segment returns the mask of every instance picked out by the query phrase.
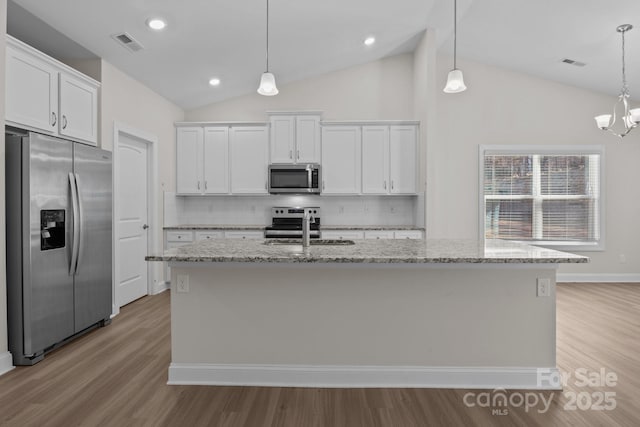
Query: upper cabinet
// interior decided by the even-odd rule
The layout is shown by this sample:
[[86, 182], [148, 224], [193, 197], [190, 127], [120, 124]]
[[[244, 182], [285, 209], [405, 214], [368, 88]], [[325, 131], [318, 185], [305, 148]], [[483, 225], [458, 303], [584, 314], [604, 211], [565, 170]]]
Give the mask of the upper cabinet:
[[393, 125], [389, 126], [373, 125], [362, 127], [362, 194], [416, 194], [417, 150], [417, 130], [415, 125]]
[[21, 42], [7, 35], [6, 62], [6, 121], [9, 125], [61, 136], [97, 146], [98, 134], [98, 95], [99, 83]]
[[359, 194], [361, 190], [361, 128], [357, 126], [322, 126], [322, 194]]
[[412, 122], [400, 122], [404, 124], [381, 124], [384, 122], [367, 122], [361, 125], [350, 122], [324, 122], [322, 128], [322, 153], [323, 185], [322, 194], [328, 195], [337, 194], [405, 195], [415, 195], [417, 188], [417, 168], [418, 156], [417, 125]]
[[318, 112], [290, 113], [276, 112], [269, 112], [270, 124], [270, 163], [318, 163], [320, 160], [320, 120], [321, 114]]
[[176, 136], [176, 192], [180, 195], [252, 194], [267, 194], [268, 127], [263, 124], [241, 126], [219, 124], [221, 125], [191, 126], [178, 126]]

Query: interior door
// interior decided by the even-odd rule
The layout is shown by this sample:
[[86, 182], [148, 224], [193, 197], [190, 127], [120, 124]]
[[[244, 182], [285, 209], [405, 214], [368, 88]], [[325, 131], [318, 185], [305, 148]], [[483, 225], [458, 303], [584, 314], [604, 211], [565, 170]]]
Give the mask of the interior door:
[[148, 247], [148, 151], [147, 144], [125, 133], [120, 132], [118, 136], [117, 196], [117, 205], [116, 220], [118, 224], [118, 234], [115, 239], [118, 249], [116, 290], [117, 302], [120, 307], [148, 294], [148, 264], [145, 260]]
[[74, 285], [75, 327], [76, 333], [83, 330], [99, 321], [109, 319], [112, 312], [112, 156], [110, 152], [81, 144], [74, 143], [74, 170], [78, 192], [79, 221], [80, 227], [78, 259]]

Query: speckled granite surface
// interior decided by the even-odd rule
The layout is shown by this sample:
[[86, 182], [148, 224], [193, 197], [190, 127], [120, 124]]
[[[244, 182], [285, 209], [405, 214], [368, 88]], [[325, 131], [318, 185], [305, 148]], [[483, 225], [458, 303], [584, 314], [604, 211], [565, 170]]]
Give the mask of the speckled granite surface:
[[517, 243], [502, 241], [488, 241], [486, 245], [472, 240], [356, 240], [355, 245], [343, 246], [314, 246], [304, 249], [300, 244], [280, 245], [267, 245], [264, 240], [241, 240], [221, 239], [202, 241], [166, 251], [163, 255], [146, 256], [147, 261], [198, 262], [242, 262], [265, 263], [503, 263], [584, 263], [590, 260], [586, 257]]
[[200, 224], [183, 224], [185, 225], [167, 226], [163, 227], [164, 230], [226, 230], [248, 230], [263, 231], [266, 227], [263, 225], [222, 225]]

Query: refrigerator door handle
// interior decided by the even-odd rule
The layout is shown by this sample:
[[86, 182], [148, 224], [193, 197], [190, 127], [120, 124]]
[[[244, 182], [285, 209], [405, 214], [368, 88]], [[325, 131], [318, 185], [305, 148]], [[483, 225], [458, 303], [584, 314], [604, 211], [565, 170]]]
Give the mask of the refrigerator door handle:
[[78, 269], [82, 262], [82, 258], [84, 250], [84, 239], [83, 241], [84, 233], [84, 212], [83, 201], [81, 195], [81, 182], [79, 174], [75, 173], [76, 189], [76, 194], [78, 202], [79, 219], [78, 224], [79, 222], [78, 252], [75, 273]]
[[69, 180], [71, 195], [73, 215], [72, 242], [72, 249], [71, 260], [69, 268], [69, 275], [74, 275], [77, 269], [78, 254], [80, 235], [80, 217], [78, 195], [75, 175], [71, 172], [69, 172]]

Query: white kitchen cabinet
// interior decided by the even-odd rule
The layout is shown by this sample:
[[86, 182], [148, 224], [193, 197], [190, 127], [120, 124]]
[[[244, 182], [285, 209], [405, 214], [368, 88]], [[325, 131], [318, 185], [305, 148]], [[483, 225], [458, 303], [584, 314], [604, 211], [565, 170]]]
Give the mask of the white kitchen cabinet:
[[364, 238], [367, 239], [394, 239], [394, 231], [388, 230], [366, 230], [364, 233]]
[[177, 126], [176, 146], [176, 194], [181, 195], [249, 194], [267, 194], [266, 186], [268, 149], [268, 131], [266, 126], [237, 126], [222, 125], [218, 126]]
[[422, 239], [423, 237], [423, 232], [420, 230], [398, 230], [394, 231], [394, 238], [397, 239]]
[[98, 95], [99, 83], [92, 79], [51, 58], [22, 42], [7, 35], [5, 117], [7, 124], [23, 128], [31, 129], [95, 145], [98, 139]]
[[270, 114], [270, 163], [318, 163], [320, 160], [320, 115], [315, 113], [313, 114]]
[[364, 231], [358, 230], [330, 230], [326, 231], [321, 231], [321, 239], [338, 240], [356, 240], [364, 238]]
[[229, 138], [230, 144], [230, 154], [231, 192], [234, 194], [268, 194], [267, 185], [268, 147], [268, 128], [265, 126], [240, 126], [230, 128]]
[[362, 194], [389, 194], [390, 185], [389, 170], [389, 126], [362, 126]]
[[224, 231], [224, 235], [226, 239], [264, 239], [264, 231], [247, 231], [241, 230], [243, 231]]
[[221, 127], [204, 127], [203, 155], [203, 194], [229, 194], [229, 127], [219, 126]]
[[415, 126], [381, 126], [375, 125], [362, 127], [362, 194], [416, 194], [417, 152], [417, 130]]
[[220, 230], [209, 230], [207, 231], [196, 231], [195, 234], [195, 240], [198, 241], [206, 240], [219, 239], [223, 239], [224, 237], [224, 231]]
[[204, 131], [202, 127], [177, 127], [176, 148], [176, 192], [181, 195], [202, 194], [204, 188], [203, 165], [203, 139]]
[[166, 248], [169, 249], [186, 245], [187, 244], [193, 243], [194, 237], [192, 231], [166, 231]]
[[361, 190], [361, 126], [322, 126], [322, 194], [326, 195], [337, 194], [359, 194]]
[[84, 80], [69, 74], [59, 73], [59, 134], [67, 137], [86, 141], [97, 142], [98, 126], [97, 121], [98, 115], [97, 111], [98, 107], [98, 90], [96, 86], [88, 83]]
[[389, 131], [389, 154], [390, 194], [415, 194], [417, 187], [417, 130], [416, 126], [390, 126]]

